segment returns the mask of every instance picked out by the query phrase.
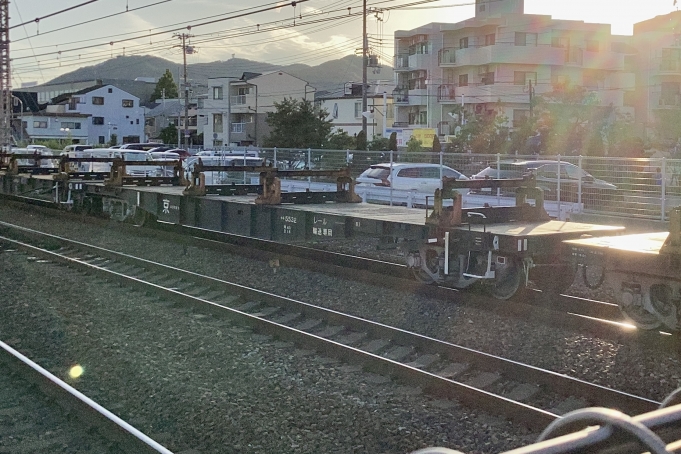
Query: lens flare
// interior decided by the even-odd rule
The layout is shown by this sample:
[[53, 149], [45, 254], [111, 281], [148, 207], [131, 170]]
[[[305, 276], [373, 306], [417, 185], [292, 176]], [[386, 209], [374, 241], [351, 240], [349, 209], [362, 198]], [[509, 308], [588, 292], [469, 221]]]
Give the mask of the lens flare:
[[74, 379], [78, 378], [83, 374], [84, 370], [82, 366], [78, 365], [75, 365], [70, 368], [69, 373], [70, 378]]

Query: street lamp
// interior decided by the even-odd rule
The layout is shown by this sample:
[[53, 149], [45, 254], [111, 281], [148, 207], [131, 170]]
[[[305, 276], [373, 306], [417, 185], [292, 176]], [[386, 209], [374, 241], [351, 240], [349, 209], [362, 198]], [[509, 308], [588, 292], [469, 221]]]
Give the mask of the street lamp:
[[109, 145], [111, 142], [111, 134], [112, 128], [114, 131], [117, 130], [117, 126], [115, 123], [109, 122], [107, 123], [108, 127], [108, 139]]
[[60, 130], [62, 133], [66, 133], [67, 137], [67, 142], [71, 142], [70, 137], [70, 128], [66, 127], [61, 127]]

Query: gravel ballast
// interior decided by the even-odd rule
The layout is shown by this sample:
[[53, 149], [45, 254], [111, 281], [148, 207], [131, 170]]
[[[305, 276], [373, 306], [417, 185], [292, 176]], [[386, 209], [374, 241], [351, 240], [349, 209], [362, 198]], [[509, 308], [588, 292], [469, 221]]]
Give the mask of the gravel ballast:
[[[21, 342], [39, 343], [39, 356], [47, 360], [80, 361], [78, 356], [67, 358], [50, 350], [67, 341], [69, 350], [79, 347], [78, 355], [93, 355], [97, 360], [117, 365], [108, 371], [105, 364], [94, 376], [106, 381], [93, 390], [107, 396], [110, 383], [124, 390], [120, 400], [138, 387], [129, 403], [139, 402], [141, 416], [121, 414], [152, 422], [155, 414], [146, 417], [142, 404], [181, 392], [173, 387], [182, 382], [182, 393], [195, 394], [187, 411], [173, 410], [163, 424], [178, 420], [169, 428], [152, 426], [147, 432], [172, 433], [173, 440], [182, 431], [211, 432], [208, 414], [236, 420], [226, 425], [231, 428], [246, 428], [260, 440], [278, 438], [276, 446], [253, 448], [241, 441], [239, 452], [370, 452], [404, 452], [430, 445], [442, 445], [468, 452], [496, 452], [530, 442], [532, 438], [494, 418], [482, 417], [395, 385], [335, 363], [319, 365], [320, 358], [288, 347], [256, 342], [251, 335], [210, 325], [225, 322], [200, 318], [171, 307], [139, 304], [140, 295], [127, 293], [120, 305], [114, 302], [119, 290], [87, 283], [88, 289], [79, 289], [79, 276], [73, 277], [75, 283], [59, 285], [60, 278], [27, 278], [12, 294], [23, 295], [12, 303], [16, 315], [2, 323], [3, 331], [10, 329]], [[555, 371], [628, 392], [659, 400], [681, 384], [681, 369], [678, 356], [628, 342], [620, 343], [553, 327], [387, 289], [290, 268], [271, 269], [268, 264], [208, 250], [181, 247], [165, 241], [123, 234], [117, 231], [2, 207], [0, 219], [159, 261], [349, 313]], [[64, 325], [87, 326], [77, 320], [94, 310], [89, 305], [105, 306], [111, 314], [94, 313], [83, 335], [105, 328], [111, 332], [96, 342], [88, 337], [72, 345]], [[26, 336], [34, 326], [21, 306], [31, 300], [51, 303], [40, 305], [51, 328], [35, 326], [34, 334]], [[238, 399], [214, 388], [228, 382], [225, 374], [240, 374], [225, 388], [244, 390]], [[81, 305], [80, 309], [54, 313], [66, 291], [68, 303]], [[197, 404], [214, 401], [233, 410], [226, 415]], [[130, 384], [119, 366], [134, 359], [147, 366], [131, 365]], [[223, 365], [210, 374], [198, 360], [208, 358]], [[288, 440], [293, 424], [308, 443]], [[11, 268], [26, 274], [34, 273], [17, 258]], [[17, 283], [2, 277], [0, 292]], [[249, 369], [250, 360], [256, 360], [265, 370]], [[322, 440], [331, 443], [323, 448], [313, 444]], [[245, 347], [238, 353], [229, 350], [240, 344]], [[146, 315], [133, 315], [132, 305]], [[137, 367], [149, 367], [140, 377]], [[261, 431], [255, 421], [267, 421]], [[242, 420], [257, 410], [258, 417]], [[317, 434], [314, 441], [307, 440], [310, 433]], [[45, 345], [45, 328], [51, 337]], [[347, 438], [360, 441], [349, 445]], [[171, 364], [172, 369], [156, 369]], [[205, 445], [199, 451], [211, 452]], [[102, 343], [102, 351], [93, 348]]]

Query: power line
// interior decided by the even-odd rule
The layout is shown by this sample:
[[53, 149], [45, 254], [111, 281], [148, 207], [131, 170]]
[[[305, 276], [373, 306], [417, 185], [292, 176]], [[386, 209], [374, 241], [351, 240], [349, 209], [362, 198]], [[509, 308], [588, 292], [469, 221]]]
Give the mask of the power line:
[[42, 17], [35, 18], [34, 20], [25, 22], [9, 27], [9, 30], [26, 25], [33, 22], [38, 23], [42, 20], [51, 17], [58, 15], [62, 13], [70, 11], [95, 2], [100, 0], [89, 0], [85, 2], [56, 12], [54, 12]]
[[[172, 1], [173, 0], [161, 0], [154, 3], [131, 9], [127, 9], [124, 11], [104, 16], [74, 24], [69, 25], [59, 28], [41, 32], [40, 34], [41, 36], [66, 29], [70, 29], [74, 27], [91, 23], [105, 19], [132, 12]], [[26, 37], [13, 40], [14, 43], [19, 42], [30, 38], [27, 35]], [[47, 46], [38, 46], [38, 48], [47, 47], [52, 47], [53, 45]]]

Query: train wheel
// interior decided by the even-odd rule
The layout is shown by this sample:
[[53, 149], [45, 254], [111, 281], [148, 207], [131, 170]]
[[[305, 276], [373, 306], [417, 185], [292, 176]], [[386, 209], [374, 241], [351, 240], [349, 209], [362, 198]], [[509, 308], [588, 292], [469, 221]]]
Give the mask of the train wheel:
[[431, 284], [435, 283], [435, 281], [428, 273], [421, 269], [413, 269], [413, 274], [416, 280], [421, 283], [426, 284]]
[[525, 272], [521, 261], [509, 260], [503, 267], [497, 266], [495, 279], [492, 285], [491, 292], [496, 299], [503, 300], [508, 300], [517, 294], [519, 290], [523, 288], [525, 283]]
[[645, 306], [648, 311], [656, 315], [659, 321], [660, 319], [666, 327], [672, 330], [676, 330], [679, 326], [679, 322], [677, 313], [677, 309], [673, 301], [672, 290], [669, 286], [662, 284], [653, 284], [646, 296]]
[[649, 312], [644, 306], [642, 295], [634, 294], [624, 291], [626, 292], [622, 292], [618, 300], [618, 305], [622, 313], [626, 319], [637, 327], [642, 329], [649, 330], [657, 329], [661, 324], [661, 322], [656, 315]]
[[605, 267], [600, 265], [581, 265], [581, 269], [583, 281], [586, 286], [591, 289], [596, 289], [600, 287], [603, 283], [605, 278]]

